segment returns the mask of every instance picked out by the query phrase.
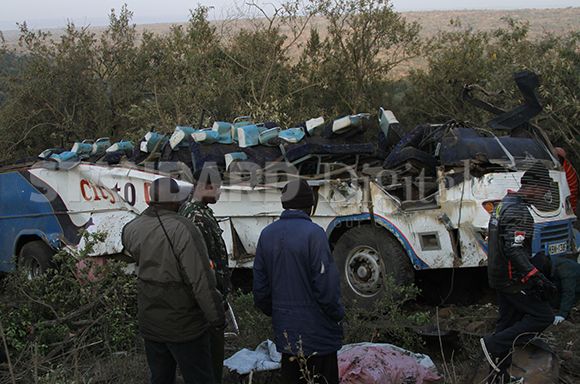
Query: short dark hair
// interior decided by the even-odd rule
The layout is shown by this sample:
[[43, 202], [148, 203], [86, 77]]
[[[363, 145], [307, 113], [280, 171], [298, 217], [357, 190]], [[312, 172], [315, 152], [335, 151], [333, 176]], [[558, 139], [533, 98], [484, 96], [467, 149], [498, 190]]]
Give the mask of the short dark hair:
[[188, 188], [182, 187], [173, 179], [168, 177], [163, 177], [156, 179], [151, 183], [150, 190], [150, 205], [155, 205], [173, 203], [183, 203], [189, 195], [190, 191]]
[[314, 204], [314, 194], [312, 189], [306, 181], [302, 179], [292, 180], [285, 185], [282, 191], [281, 201], [284, 209], [310, 209]]
[[526, 170], [521, 179], [521, 185], [523, 186], [536, 185], [549, 186], [552, 181], [553, 181], [549, 174], [548, 169], [540, 162], [536, 162], [527, 170]]
[[193, 172], [193, 179], [195, 184], [210, 185], [222, 185], [222, 180], [221, 175], [218, 168], [215, 166], [205, 166]]

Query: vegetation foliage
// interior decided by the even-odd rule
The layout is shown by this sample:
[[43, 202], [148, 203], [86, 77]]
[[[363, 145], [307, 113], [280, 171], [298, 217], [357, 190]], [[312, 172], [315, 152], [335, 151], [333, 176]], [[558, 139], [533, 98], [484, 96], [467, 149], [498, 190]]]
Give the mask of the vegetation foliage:
[[384, 279], [385, 295], [376, 301], [369, 307], [362, 310], [354, 303], [346, 307], [346, 314], [344, 322], [345, 337], [343, 342], [347, 344], [368, 341], [380, 343], [391, 343], [410, 350], [416, 350], [423, 343], [413, 328], [424, 325], [429, 319], [427, 312], [415, 311], [408, 313], [405, 309], [405, 304], [416, 299], [419, 294], [419, 289], [413, 285], [409, 286], [397, 285], [393, 278], [389, 276]]
[[[100, 357], [109, 357], [121, 351], [125, 353], [136, 350], [137, 328], [136, 278], [125, 272], [126, 263], [111, 261], [101, 267], [88, 256], [96, 243], [103, 240], [102, 234], [85, 235], [85, 245], [80, 251], [62, 251], [55, 255], [53, 266], [46, 274], [32, 277], [23, 272], [11, 274], [3, 280], [2, 295], [0, 310], [2, 353], [10, 356], [10, 370], [0, 370], [0, 382], [13, 380], [38, 383], [43, 382], [42, 378], [56, 378], [65, 372], [71, 373], [66, 382], [71, 382], [83, 370], [79, 367], [89, 361], [93, 362]], [[59, 370], [63, 366], [76, 369]]]
[[[527, 23], [507, 19], [503, 28], [488, 32], [475, 31], [452, 20], [453, 27], [431, 39], [420, 38], [418, 24], [410, 23], [393, 10], [389, 0], [292, 0], [279, 5], [250, 3], [254, 17], [248, 28], [233, 32], [209, 22], [207, 7], [192, 9], [188, 24], [175, 26], [166, 34], [137, 34], [130, 10], [125, 5], [119, 12], [111, 11], [109, 27], [99, 35], [87, 28], [69, 24], [61, 37], [29, 29], [24, 22], [20, 27], [19, 53], [3, 45], [0, 50], [0, 160], [11, 160], [36, 155], [48, 146], [69, 146], [72, 141], [107, 136], [113, 139], [138, 137], [152, 129], [168, 133], [176, 125], [198, 125], [203, 112], [205, 125], [212, 119], [231, 120], [241, 114], [289, 125], [319, 115], [330, 118], [341, 114], [374, 111], [380, 106], [392, 109], [408, 129], [420, 122], [440, 122], [451, 119], [466, 120], [483, 127], [490, 116], [459, 99], [464, 84], [477, 84], [489, 91], [488, 100], [505, 108], [518, 104], [519, 96], [512, 80], [513, 72], [523, 69], [535, 70], [542, 78], [541, 94], [546, 111], [537, 119], [548, 131], [554, 141], [577, 155], [578, 121], [580, 110], [578, 100], [580, 63], [579, 32], [558, 36], [547, 34], [531, 39]], [[405, 68], [409, 76], [394, 78], [393, 69]], [[409, 59], [419, 60], [426, 65], [410, 64]], [[325, 23], [311, 23], [312, 17], [318, 17]]]

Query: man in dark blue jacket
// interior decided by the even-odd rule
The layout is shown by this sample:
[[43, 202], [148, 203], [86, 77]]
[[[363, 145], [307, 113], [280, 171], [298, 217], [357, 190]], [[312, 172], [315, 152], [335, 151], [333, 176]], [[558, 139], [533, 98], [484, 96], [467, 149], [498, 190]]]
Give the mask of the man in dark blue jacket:
[[309, 382], [338, 384], [337, 351], [341, 348], [343, 332], [340, 323], [344, 316], [344, 309], [340, 301], [340, 287], [338, 271], [332, 257], [325, 231], [311, 221], [310, 216], [314, 202], [313, 191], [303, 179], [287, 183], [282, 192], [282, 205], [285, 210], [279, 220], [266, 227], [262, 232], [258, 243], [254, 265], [253, 291], [255, 305], [263, 312], [272, 318], [277, 350], [282, 353], [282, 375], [284, 383], [292, 384]]

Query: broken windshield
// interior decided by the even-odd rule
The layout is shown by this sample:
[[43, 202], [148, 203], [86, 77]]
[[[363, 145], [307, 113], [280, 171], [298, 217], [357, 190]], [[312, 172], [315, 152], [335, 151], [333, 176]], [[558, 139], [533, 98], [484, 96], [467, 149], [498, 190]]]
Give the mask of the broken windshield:
[[446, 133], [441, 142], [440, 160], [443, 165], [455, 165], [461, 163], [465, 160], [477, 159], [486, 162], [504, 165], [511, 165], [517, 168], [521, 164], [529, 163], [531, 161], [541, 161], [550, 168], [554, 168], [554, 164], [553, 159], [542, 143], [535, 139], [530, 137], [496, 136], [484, 130], [478, 130], [470, 128], [453, 128]]

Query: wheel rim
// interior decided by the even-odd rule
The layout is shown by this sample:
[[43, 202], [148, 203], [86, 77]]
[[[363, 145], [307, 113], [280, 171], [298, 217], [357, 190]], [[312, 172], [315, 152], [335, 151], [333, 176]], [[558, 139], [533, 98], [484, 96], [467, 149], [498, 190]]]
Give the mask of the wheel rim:
[[345, 266], [345, 272], [346, 280], [350, 288], [358, 295], [364, 297], [372, 297], [378, 294], [382, 288], [382, 271], [380, 257], [379, 253], [373, 248], [369, 246], [360, 246], [353, 249], [348, 255]]
[[29, 280], [33, 279], [41, 275], [42, 273], [42, 268], [39, 262], [36, 258], [32, 258], [28, 260], [27, 259], [26, 268], [26, 275]]

